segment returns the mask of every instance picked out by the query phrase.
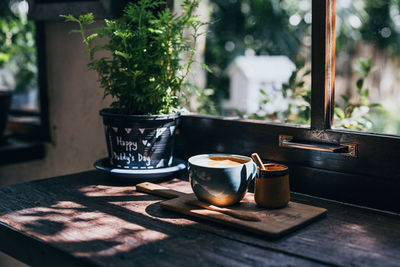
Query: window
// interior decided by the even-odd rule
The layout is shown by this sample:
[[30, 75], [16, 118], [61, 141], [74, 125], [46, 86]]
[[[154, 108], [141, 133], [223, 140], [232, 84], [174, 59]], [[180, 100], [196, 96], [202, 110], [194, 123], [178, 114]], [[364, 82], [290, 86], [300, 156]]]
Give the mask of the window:
[[262, 1], [234, 0], [230, 1], [210, 0], [211, 20], [208, 30], [205, 53], [205, 62], [212, 70], [207, 76], [207, 85], [208, 91], [213, 93], [210, 98], [215, 102], [215, 112], [227, 116], [239, 116], [252, 119], [277, 122], [284, 122], [310, 125], [310, 103], [303, 99], [309, 99], [310, 80], [307, 71], [311, 66], [311, 0], [293, 1]]
[[49, 140], [47, 112], [47, 105], [44, 58], [44, 40], [43, 25], [40, 23], [36, 23], [28, 19], [28, 12], [29, 6], [27, 1], [23, 0], [16, 0], [2, 2], [1, 27], [1, 36], [4, 41], [1, 46], [3, 58], [1, 70], [1, 83], [8, 88], [12, 89], [13, 93], [11, 104], [11, 109], [9, 114], [8, 129], [16, 135], [35, 140]]
[[[276, 123], [262, 123], [245, 120], [233, 120], [225, 118], [213, 118], [202, 116], [192, 116], [182, 121], [181, 141], [178, 146], [178, 153], [187, 157], [196, 153], [217, 152], [224, 152], [246, 154], [257, 152], [266, 160], [284, 162], [291, 167], [291, 179], [292, 189], [296, 191], [384, 209], [399, 211], [399, 183], [400, 169], [397, 164], [399, 158], [400, 140], [399, 136], [394, 136], [353, 131], [341, 129], [332, 129], [334, 116], [335, 62], [335, 40], [336, 0], [312, 0], [312, 34], [311, 113], [311, 123], [308, 127]], [[283, 147], [287, 144], [303, 148], [293, 148]], [[280, 134], [292, 138], [280, 139]]]
[[336, 33], [337, 37], [336, 56], [337, 67], [336, 72], [336, 91], [335, 101], [338, 105], [335, 109], [335, 127], [355, 130], [400, 135], [400, 124], [398, 100], [400, 97], [398, 88], [399, 72], [398, 62], [400, 58], [400, 20], [399, 1], [369, 1], [363, 0], [353, 1], [337, 0], [337, 22]]

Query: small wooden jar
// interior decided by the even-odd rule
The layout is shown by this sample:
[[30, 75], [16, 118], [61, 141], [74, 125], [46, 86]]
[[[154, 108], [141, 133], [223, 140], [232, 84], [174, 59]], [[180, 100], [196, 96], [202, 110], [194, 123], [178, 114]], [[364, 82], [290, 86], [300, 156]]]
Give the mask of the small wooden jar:
[[258, 168], [255, 184], [255, 188], [254, 193], [255, 201], [259, 206], [267, 208], [279, 208], [283, 207], [287, 205], [290, 199], [289, 175], [289, 171], [287, 166], [279, 164], [271, 163], [264, 164], [265, 170], [261, 170]]

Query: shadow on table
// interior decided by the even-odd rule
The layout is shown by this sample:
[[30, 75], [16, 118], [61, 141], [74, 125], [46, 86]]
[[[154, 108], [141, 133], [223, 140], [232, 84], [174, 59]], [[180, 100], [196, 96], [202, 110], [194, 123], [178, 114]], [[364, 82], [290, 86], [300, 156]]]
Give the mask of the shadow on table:
[[[282, 261], [286, 264], [301, 265], [313, 262], [322, 264], [330, 262], [341, 265], [349, 265], [354, 259], [349, 251], [357, 251], [354, 255], [363, 257], [371, 263], [377, 263], [385, 257], [384, 253], [371, 254], [367, 249], [361, 252], [356, 247], [372, 243], [378, 235], [383, 240], [382, 236], [390, 236], [390, 229], [365, 224], [356, 232], [350, 230], [360, 216], [370, 216], [354, 209], [354, 219], [348, 217], [348, 222], [332, 219], [322, 221], [276, 241], [269, 241], [264, 238], [235, 230], [225, 226], [216, 226], [211, 222], [196, 223], [199, 220], [164, 210], [157, 204], [162, 198], [137, 192], [133, 184], [114, 180], [99, 172], [93, 171], [85, 173], [29, 182], [0, 188], [0, 220], [20, 231], [44, 241], [51, 246], [61, 249], [77, 257], [82, 257], [100, 265], [120, 266], [137, 264], [142, 265], [185, 265], [189, 262], [197, 262], [201, 265], [210, 264], [216, 265], [239, 264], [263, 265], [267, 264], [280, 265]], [[170, 180], [167, 185], [173, 188], [183, 187], [184, 182], [180, 180]], [[330, 214], [341, 213], [333, 204], [330, 208]], [[382, 252], [386, 250], [384, 242], [381, 247]], [[343, 239], [332, 243], [339, 236]], [[320, 229], [331, 229], [321, 233]], [[325, 251], [329, 245], [329, 254]], [[244, 259], [243, 255], [252, 255]], [[318, 239], [319, 245], [313, 242]]]

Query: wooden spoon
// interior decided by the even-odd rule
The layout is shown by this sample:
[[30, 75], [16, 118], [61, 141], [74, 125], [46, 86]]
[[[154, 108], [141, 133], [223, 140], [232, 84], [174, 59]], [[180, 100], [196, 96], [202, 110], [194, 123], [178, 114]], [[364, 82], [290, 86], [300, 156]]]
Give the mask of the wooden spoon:
[[263, 163], [261, 159], [257, 153], [253, 153], [251, 156], [254, 161], [260, 170], [264, 170], [264, 171], [266, 170]]
[[251, 215], [250, 213], [246, 211], [234, 210], [228, 208], [224, 208], [213, 205], [197, 200], [189, 200], [184, 203], [194, 206], [196, 206], [210, 210], [222, 213], [238, 219], [249, 221], [260, 221], [260, 218], [256, 217], [255, 215]]

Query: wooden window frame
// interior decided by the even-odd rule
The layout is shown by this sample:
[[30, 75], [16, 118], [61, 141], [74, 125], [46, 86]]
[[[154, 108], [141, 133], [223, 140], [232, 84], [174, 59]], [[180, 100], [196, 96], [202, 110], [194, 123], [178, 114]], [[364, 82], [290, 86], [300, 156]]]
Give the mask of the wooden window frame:
[[[49, 121], [48, 112], [47, 76], [46, 63], [46, 55], [44, 22], [35, 21], [36, 31], [35, 40], [37, 49], [38, 79], [39, 100], [40, 108], [38, 112], [33, 112], [17, 110], [11, 110], [10, 113], [15, 119], [8, 119], [7, 128], [14, 136], [27, 140], [42, 141], [50, 141]], [[26, 122], [22, 119], [25, 117], [34, 117], [39, 119], [39, 124], [37, 123]]]
[[[238, 120], [200, 115], [183, 116], [177, 140], [176, 155], [185, 158], [198, 153], [234, 153], [248, 155], [257, 151], [264, 160], [275, 161], [288, 164], [290, 168], [291, 189], [295, 191], [366, 206], [393, 211], [400, 212], [400, 180], [400, 168], [399, 163], [400, 140], [399, 136], [332, 129], [334, 101], [335, 49], [335, 0], [312, 0], [312, 80], [311, 123], [310, 127], [245, 120]], [[334, 145], [351, 144], [355, 145], [355, 157], [344, 154], [280, 147], [278, 135], [289, 135], [302, 142], [317, 144], [330, 144]]]

